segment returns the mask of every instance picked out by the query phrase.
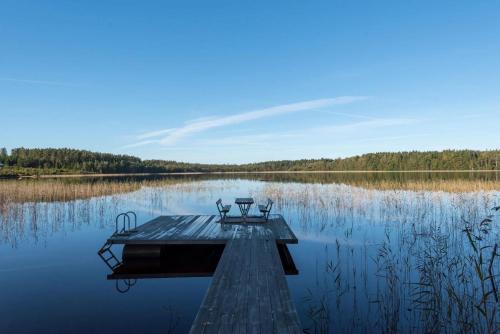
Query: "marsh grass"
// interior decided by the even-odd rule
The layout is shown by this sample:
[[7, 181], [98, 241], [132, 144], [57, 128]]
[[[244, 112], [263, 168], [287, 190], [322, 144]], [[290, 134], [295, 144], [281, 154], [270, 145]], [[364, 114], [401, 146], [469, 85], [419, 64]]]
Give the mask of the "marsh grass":
[[49, 180], [5, 180], [0, 182], [0, 205], [7, 203], [42, 202], [62, 202], [81, 199], [125, 193], [138, 190], [143, 187], [155, 181], [136, 181], [132, 180], [119, 182], [110, 180], [100, 180], [92, 182], [69, 182], [63, 179], [51, 179]]
[[496, 180], [469, 180], [460, 179], [456, 180], [428, 180], [388, 181], [380, 181], [370, 182], [364, 181], [347, 183], [350, 185], [360, 187], [367, 189], [384, 190], [398, 190], [421, 191], [443, 192], [456, 193], [470, 193], [486, 191], [496, 191], [500, 190], [500, 181]]
[[[201, 191], [200, 186], [210, 184], [210, 180], [200, 181], [193, 177], [179, 178], [167, 178], [158, 179], [124, 178], [93, 178], [48, 179], [0, 180], [0, 208], [9, 203], [42, 202], [53, 202], [66, 201], [118, 194], [136, 191], [144, 187], [159, 188], [169, 186], [179, 186], [186, 191], [193, 187]], [[500, 190], [500, 180], [492, 179], [453, 179], [395, 180], [352, 178], [333, 180], [333, 185], [344, 185], [371, 190], [391, 190], [395, 191], [404, 190], [419, 192], [424, 191], [458, 193], [474, 193]], [[233, 183], [235, 179], [228, 179], [223, 181], [217, 180], [219, 182]], [[251, 181], [257, 176], [248, 176]]]
[[[498, 218], [492, 209], [498, 201], [499, 192], [495, 191], [461, 192], [442, 192], [395, 190], [379, 190], [343, 185], [308, 185], [266, 184], [256, 196], [275, 198], [279, 211], [286, 212], [286, 219], [307, 236], [329, 245], [334, 240], [340, 251], [317, 255], [323, 263], [316, 275], [327, 279], [316, 279], [314, 285], [303, 291], [303, 308], [308, 320], [308, 333], [327, 333], [333, 331], [372, 332], [395, 333], [399, 332], [430, 333], [443, 332], [498, 333], [500, 322], [498, 311], [498, 291], [500, 267], [498, 252], [499, 233]], [[342, 307], [332, 307], [336, 292], [341, 294], [340, 301], [335, 301]]]

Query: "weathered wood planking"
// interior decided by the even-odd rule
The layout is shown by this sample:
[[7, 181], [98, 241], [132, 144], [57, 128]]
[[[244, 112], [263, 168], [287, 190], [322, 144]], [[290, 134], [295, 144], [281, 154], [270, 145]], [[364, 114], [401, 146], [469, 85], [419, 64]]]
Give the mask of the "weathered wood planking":
[[245, 234], [236, 239], [228, 241], [213, 277], [212, 282], [205, 296], [191, 329], [190, 333], [290, 333], [302, 333], [299, 317], [292, 301], [279, 255], [273, 235], [254, 235], [250, 229]]
[[242, 224], [219, 223], [219, 216], [211, 215], [189, 215], [187, 216], [160, 216], [142, 225], [137, 227], [137, 232], [125, 236], [115, 235], [111, 236], [108, 240], [109, 243], [118, 244], [141, 244], [145, 245], [150, 244], [202, 244], [225, 243], [229, 240], [238, 238], [250, 232], [252, 236], [273, 236], [276, 241], [282, 243], [297, 243], [298, 240], [281, 215], [273, 215], [269, 217], [269, 221], [256, 223], [250, 222]]

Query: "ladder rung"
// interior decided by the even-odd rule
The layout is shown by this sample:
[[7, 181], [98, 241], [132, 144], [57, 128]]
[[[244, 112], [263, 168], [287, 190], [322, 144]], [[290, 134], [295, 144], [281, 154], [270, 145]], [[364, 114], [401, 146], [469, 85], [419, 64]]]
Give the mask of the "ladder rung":
[[105, 243], [101, 248], [98, 252], [98, 253], [101, 258], [106, 264], [107, 266], [113, 270], [119, 266], [121, 265], [121, 263], [112, 251], [111, 249], [112, 245], [111, 243]]
[[103, 252], [99, 254], [101, 257], [104, 257], [110, 254], [112, 252], [107, 251], [109, 252]]

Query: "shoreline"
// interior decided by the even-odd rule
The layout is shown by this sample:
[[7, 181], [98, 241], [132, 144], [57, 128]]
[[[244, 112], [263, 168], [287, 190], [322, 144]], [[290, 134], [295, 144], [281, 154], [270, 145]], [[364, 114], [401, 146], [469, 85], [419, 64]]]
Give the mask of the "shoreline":
[[389, 170], [385, 171], [362, 170], [331, 171], [325, 170], [327, 171], [245, 171], [223, 172], [182, 172], [160, 173], [121, 173], [99, 174], [46, 174], [25, 176], [21, 176], [18, 178], [66, 178], [89, 177], [113, 177], [136, 176], [166, 176], [199, 175], [232, 175], [255, 174], [351, 174], [374, 173], [378, 174], [387, 173], [500, 173], [500, 170], [395, 170], [393, 171]]

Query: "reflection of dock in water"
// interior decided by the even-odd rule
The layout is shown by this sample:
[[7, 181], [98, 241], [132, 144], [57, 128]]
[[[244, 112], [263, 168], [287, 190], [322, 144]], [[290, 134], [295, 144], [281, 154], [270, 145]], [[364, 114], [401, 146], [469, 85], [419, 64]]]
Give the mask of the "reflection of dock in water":
[[[146, 278], [214, 276], [191, 328], [191, 333], [247, 333], [302, 333], [300, 322], [287, 285], [285, 274], [298, 274], [286, 244], [299, 242], [281, 215], [270, 215], [268, 222], [250, 219], [245, 223], [234, 219], [221, 224], [217, 216], [161, 216], [140, 226], [132, 228], [123, 219], [123, 228], [109, 238], [99, 254], [113, 271], [107, 279], [126, 280], [128, 287], [134, 284], [131, 280]], [[122, 262], [115, 257], [110, 248], [115, 244], [124, 244]]]

